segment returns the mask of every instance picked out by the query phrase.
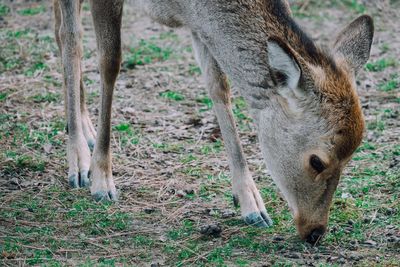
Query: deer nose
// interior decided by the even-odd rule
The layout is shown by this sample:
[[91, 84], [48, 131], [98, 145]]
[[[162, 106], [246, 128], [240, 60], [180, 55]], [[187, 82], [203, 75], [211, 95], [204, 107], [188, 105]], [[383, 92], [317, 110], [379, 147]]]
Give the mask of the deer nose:
[[318, 243], [322, 238], [325, 232], [325, 229], [323, 227], [320, 227], [313, 229], [309, 235], [307, 236], [306, 241], [309, 243], [314, 245]]

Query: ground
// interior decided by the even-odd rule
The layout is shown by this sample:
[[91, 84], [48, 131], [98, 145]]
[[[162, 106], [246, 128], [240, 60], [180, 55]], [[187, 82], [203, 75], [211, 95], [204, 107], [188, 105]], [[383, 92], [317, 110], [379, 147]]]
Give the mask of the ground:
[[[345, 170], [334, 199], [329, 224], [329, 231], [319, 246], [312, 246], [301, 241], [297, 236], [291, 214], [264, 166], [254, 129], [245, 104], [234, 87], [234, 112], [250, 167], [275, 225], [267, 230], [247, 226], [240, 220], [240, 211], [233, 206], [231, 195], [231, 183], [226, 157], [210, 101], [193, 56], [189, 32], [184, 29], [173, 30], [159, 25], [135, 12], [127, 2], [123, 19], [123, 62], [115, 93], [112, 126], [113, 172], [119, 192], [119, 203], [98, 203], [91, 198], [88, 190], [68, 188], [65, 147], [67, 138], [61, 83], [62, 79], [58, 50], [54, 41], [52, 8], [48, 1], [6, 0], [0, 2], [0, 265], [97, 266], [121, 265], [138, 266], [273, 266], [309, 265], [314, 266], [349, 265], [362, 266], [400, 266], [400, 113], [400, 89], [399, 62], [400, 54], [399, 1], [340, 0], [322, 1], [290, 1], [297, 20], [320, 43], [326, 46], [339, 29], [363, 12], [374, 16], [376, 32], [370, 60], [358, 76], [358, 91], [367, 123], [364, 141]], [[97, 123], [99, 94], [99, 83], [94, 35], [88, 4], [83, 5], [84, 44], [84, 80], [92, 119]]]

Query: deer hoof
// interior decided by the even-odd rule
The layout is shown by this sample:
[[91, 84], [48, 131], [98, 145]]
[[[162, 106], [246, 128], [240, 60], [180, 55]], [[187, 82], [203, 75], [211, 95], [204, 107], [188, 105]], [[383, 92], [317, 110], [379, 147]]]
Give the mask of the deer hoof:
[[72, 175], [68, 177], [68, 183], [71, 188], [84, 188], [89, 187], [90, 183], [90, 181], [88, 177], [88, 171], [81, 171], [78, 175], [78, 173]]
[[267, 213], [263, 211], [259, 212], [254, 212], [244, 217], [244, 222], [245, 220], [246, 224], [257, 227], [264, 228], [269, 227], [273, 225], [273, 223], [271, 219]]
[[78, 188], [79, 186], [79, 176], [78, 174], [74, 174], [68, 177], [68, 183], [71, 188]]
[[81, 188], [85, 188], [90, 186], [89, 173], [89, 171], [85, 170], [84, 170], [80, 172], [79, 179], [79, 184]]
[[117, 193], [109, 191], [100, 191], [93, 194], [92, 195], [95, 200], [96, 201], [100, 202], [109, 201], [116, 201], [118, 200]]

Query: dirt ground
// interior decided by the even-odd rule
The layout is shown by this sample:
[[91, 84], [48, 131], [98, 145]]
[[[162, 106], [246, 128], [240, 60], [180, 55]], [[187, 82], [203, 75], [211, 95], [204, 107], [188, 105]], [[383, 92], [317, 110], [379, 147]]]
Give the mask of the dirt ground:
[[[370, 61], [358, 76], [358, 90], [367, 124], [364, 141], [345, 170], [333, 203], [328, 232], [319, 247], [306, 244], [297, 237], [291, 214], [264, 166], [255, 131], [243, 100], [234, 87], [233, 110], [250, 167], [275, 225], [267, 230], [247, 226], [240, 220], [240, 211], [233, 206], [230, 188], [231, 182], [225, 153], [212, 107], [193, 56], [189, 32], [184, 29], [170, 30], [137, 13], [126, 3], [123, 20], [123, 62], [115, 93], [112, 125], [113, 173], [119, 193], [119, 203], [98, 203], [93, 201], [88, 190], [69, 188], [67, 183], [66, 140], [60, 60], [53, 36], [53, 16], [50, 1], [4, 0], [0, 2], [0, 266], [40, 265], [47, 266], [289, 266], [297, 265], [318, 266], [400, 266], [400, 74], [400, 5], [399, 1], [342, 0], [320, 1], [290, 1], [297, 21], [321, 44], [327, 45], [341, 28], [361, 13], [373, 15], [376, 31]], [[83, 5], [84, 51], [83, 69], [88, 103], [93, 121], [97, 123], [99, 96], [99, 82], [94, 35], [89, 6]]]

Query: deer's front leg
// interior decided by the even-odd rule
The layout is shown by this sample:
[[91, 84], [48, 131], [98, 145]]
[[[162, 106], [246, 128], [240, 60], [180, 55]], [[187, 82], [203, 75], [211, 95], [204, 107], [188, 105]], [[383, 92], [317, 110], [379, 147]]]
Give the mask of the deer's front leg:
[[209, 92], [214, 105], [214, 109], [220, 126], [229, 163], [232, 179], [233, 195], [235, 204], [240, 204], [241, 210], [241, 215], [247, 224], [262, 227], [267, 227], [272, 225], [272, 221], [266, 211], [264, 203], [253, 179], [252, 178], [247, 165], [243, 151], [237, 132], [231, 108], [230, 95], [230, 90], [225, 77], [214, 58], [209, 53], [206, 46], [202, 43], [194, 33], [193, 36], [193, 44], [197, 61], [199, 62], [204, 75]]
[[80, 93], [81, 70], [81, 61], [82, 51], [81, 38], [82, 32], [80, 18], [80, 1], [74, 1], [60, 0], [54, 2], [55, 13], [56, 17], [56, 38], [61, 51], [64, 77], [65, 98], [67, 119], [69, 136], [67, 145], [68, 171], [68, 180], [71, 187], [85, 187], [89, 185], [88, 173], [90, 164], [90, 150], [84, 134], [84, 130], [82, 126], [82, 114], [80, 105], [81, 91]]
[[[211, 97], [214, 103], [214, 108], [221, 130], [232, 176], [232, 188], [235, 205], [240, 204], [241, 214], [247, 224], [263, 227], [271, 226], [272, 222], [265, 208], [264, 203], [253, 179], [249, 171], [236, 129], [229, 101], [223, 102], [218, 94], [222, 93], [221, 89], [210, 88]], [[227, 97], [229, 99], [229, 91], [226, 91]], [[222, 83], [226, 86], [225, 82]]]
[[[86, 106], [85, 99], [85, 93], [82, 74], [82, 72], [80, 69], [80, 105], [82, 130], [87, 142], [90, 149], [93, 150], [95, 142], [96, 132], [91, 121], [88, 110]], [[61, 0], [53, 0], [54, 5], [53, 6], [55, 22], [55, 36], [58, 47], [61, 55], [63, 54], [63, 42], [68, 41], [61, 38], [62, 14], [60, 3]], [[68, 109], [67, 84], [67, 79], [64, 79], [63, 89], [64, 93], [64, 106], [66, 118], [68, 118], [69, 108]], [[78, 31], [78, 36], [79, 40], [78, 45], [80, 45], [80, 41], [82, 33]], [[76, 21], [80, 27], [80, 17], [78, 15], [77, 21]], [[66, 4], [71, 6], [73, 6], [74, 2], [70, 2]], [[79, 6], [77, 14], [79, 15], [81, 8]], [[65, 31], [65, 26], [63, 30]], [[82, 1], [79, 2], [82, 4]], [[65, 0], [64, 3], [65, 6]]]
[[101, 79], [101, 105], [98, 124], [98, 133], [90, 167], [92, 184], [91, 187], [91, 193], [96, 200], [117, 200], [117, 194], [112, 174], [112, 166], [110, 140], [111, 132], [111, 120], [112, 100], [115, 82], [119, 72], [121, 60], [121, 37], [120, 30], [121, 26], [122, 4], [122, 0], [92, 0], [90, 2], [96, 36], [99, 55], [99, 68]]

